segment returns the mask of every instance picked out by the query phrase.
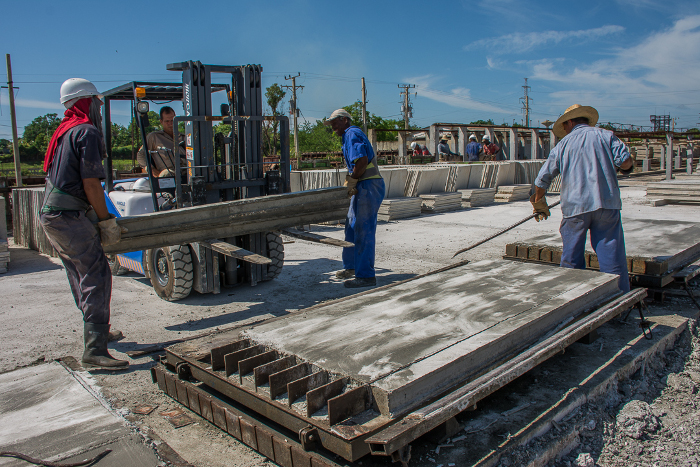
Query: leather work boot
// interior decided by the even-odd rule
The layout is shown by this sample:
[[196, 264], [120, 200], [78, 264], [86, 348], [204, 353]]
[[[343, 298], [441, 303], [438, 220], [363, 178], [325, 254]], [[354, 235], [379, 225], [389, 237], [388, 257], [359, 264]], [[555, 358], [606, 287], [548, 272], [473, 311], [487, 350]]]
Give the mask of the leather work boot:
[[108, 342], [113, 342], [121, 340], [125, 337], [121, 330], [110, 330], [108, 336]]
[[350, 280], [344, 281], [344, 286], [347, 288], [356, 288], [376, 286], [376, 277], [370, 278], [357, 278]]
[[84, 334], [85, 350], [82, 358], [82, 362], [86, 368], [98, 368], [110, 370], [123, 370], [128, 369], [129, 362], [125, 360], [120, 360], [116, 359], [109, 354], [107, 347], [110, 324], [99, 324], [84, 322]]
[[335, 273], [335, 277], [341, 279], [348, 279], [354, 277], [355, 273], [355, 269], [345, 269], [338, 271]]

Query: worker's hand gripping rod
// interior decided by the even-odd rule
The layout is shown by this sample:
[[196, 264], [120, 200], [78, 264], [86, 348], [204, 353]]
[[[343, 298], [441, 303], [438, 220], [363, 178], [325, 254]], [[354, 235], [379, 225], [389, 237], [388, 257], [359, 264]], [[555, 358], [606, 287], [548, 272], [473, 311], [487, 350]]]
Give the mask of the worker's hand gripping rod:
[[[533, 214], [500, 231], [484, 239], [465, 248], [458, 251], [454, 254], [453, 258], [462, 253], [472, 249], [497, 237], [526, 222], [531, 219], [535, 218], [538, 214], [534, 212]], [[558, 201], [549, 206], [550, 209], [560, 204], [560, 201]]]

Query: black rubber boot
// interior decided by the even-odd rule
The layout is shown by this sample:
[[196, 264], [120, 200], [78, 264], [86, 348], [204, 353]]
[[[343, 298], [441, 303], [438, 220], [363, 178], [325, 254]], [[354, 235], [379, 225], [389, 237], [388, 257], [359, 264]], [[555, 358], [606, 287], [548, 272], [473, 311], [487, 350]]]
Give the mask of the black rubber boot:
[[345, 281], [343, 285], [347, 288], [352, 288], [371, 287], [376, 285], [376, 278], [372, 277], [372, 278], [357, 278]]
[[85, 350], [82, 358], [82, 362], [88, 368], [100, 368], [110, 370], [122, 370], [127, 369], [129, 365], [129, 361], [115, 359], [109, 353], [107, 348], [110, 324], [98, 324], [84, 322], [84, 334]]

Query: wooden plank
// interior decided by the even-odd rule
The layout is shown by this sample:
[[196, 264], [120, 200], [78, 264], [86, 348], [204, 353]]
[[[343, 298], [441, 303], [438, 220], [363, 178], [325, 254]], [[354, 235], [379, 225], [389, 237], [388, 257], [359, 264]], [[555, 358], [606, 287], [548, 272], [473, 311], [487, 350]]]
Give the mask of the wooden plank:
[[234, 373], [238, 371], [238, 363], [242, 360], [262, 353], [265, 351], [265, 347], [262, 345], [256, 345], [256, 346], [245, 348], [238, 351], [233, 352], [224, 356], [225, 368], [225, 373], [227, 377]]
[[216, 371], [217, 370], [224, 368], [225, 363], [224, 360], [224, 356], [231, 353], [236, 351], [241, 350], [250, 346], [250, 340], [246, 339], [233, 342], [220, 347], [212, 348], [210, 352], [212, 370]]
[[293, 356], [288, 356], [254, 368], [254, 382], [256, 390], [260, 386], [261, 386], [269, 382], [269, 376], [274, 373], [287, 369], [296, 363], [296, 358]]
[[307, 417], [311, 417], [315, 413], [325, 406], [328, 400], [329, 399], [341, 394], [347, 382], [347, 378], [341, 378], [312, 390], [307, 393], [307, 398], [306, 402], [307, 410]]
[[272, 263], [271, 259], [265, 257], [244, 249], [223, 241], [214, 239], [211, 239], [206, 241], [199, 241], [200, 244], [217, 252], [237, 259], [256, 264], [267, 265]]
[[321, 371], [291, 382], [287, 384], [288, 400], [288, 405], [290, 406], [299, 398], [308, 392], [325, 384], [328, 382], [328, 373]]
[[371, 401], [371, 390], [368, 385], [364, 385], [357, 388], [350, 390], [345, 393], [329, 399], [328, 406], [329, 424], [334, 425], [348, 418], [361, 413], [369, 408]]
[[311, 365], [307, 363], [302, 363], [285, 370], [274, 373], [269, 376], [270, 398], [274, 399], [278, 396], [287, 392], [287, 385], [289, 382], [297, 380], [306, 376], [311, 372]]
[[305, 232], [294, 229], [283, 229], [282, 233], [289, 236], [301, 239], [312, 242], [325, 244], [342, 247], [353, 247], [354, 243], [349, 242], [322, 235], [309, 232]]

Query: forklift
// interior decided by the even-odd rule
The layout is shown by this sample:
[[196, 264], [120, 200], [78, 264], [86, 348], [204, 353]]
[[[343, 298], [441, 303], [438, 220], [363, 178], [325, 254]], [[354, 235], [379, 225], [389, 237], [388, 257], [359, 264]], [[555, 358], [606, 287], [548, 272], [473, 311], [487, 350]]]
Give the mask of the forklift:
[[[232, 66], [203, 64], [197, 60], [166, 65], [169, 71], [182, 72], [182, 82], [161, 83], [133, 81], [105, 92], [102, 113], [107, 156], [105, 166], [107, 176], [104, 186], [108, 209], [118, 217], [135, 215], [290, 192], [289, 122], [286, 116], [263, 116], [261, 65]], [[200, 293], [219, 293], [221, 286], [229, 287], [244, 283], [252, 285], [277, 277], [282, 269], [284, 257], [283, 243], [279, 232], [260, 232], [249, 235], [166, 247], [115, 255], [109, 259], [113, 274], [131, 271], [146, 275], [160, 299], [171, 301], [184, 299], [194, 290]], [[111, 101], [131, 101], [141, 140], [148, 161], [146, 177], [117, 180], [112, 168]], [[184, 115], [174, 118], [174, 151], [148, 147], [145, 129], [148, 125], [149, 102], [181, 101]], [[279, 121], [281, 147], [279, 157], [264, 159], [262, 149], [263, 121]], [[154, 154], [165, 150], [175, 169], [165, 174], [154, 174], [151, 162]], [[220, 115], [213, 115], [212, 93], [222, 93], [226, 103], [220, 105]], [[231, 125], [231, 131], [226, 134], [214, 131], [214, 122]], [[214, 74], [228, 75], [223, 83], [212, 83]], [[257, 255], [270, 259], [264, 263], [246, 260]], [[181, 142], [179, 125], [184, 122], [184, 137]], [[180, 155], [182, 147], [185, 154], [183, 165]]]

